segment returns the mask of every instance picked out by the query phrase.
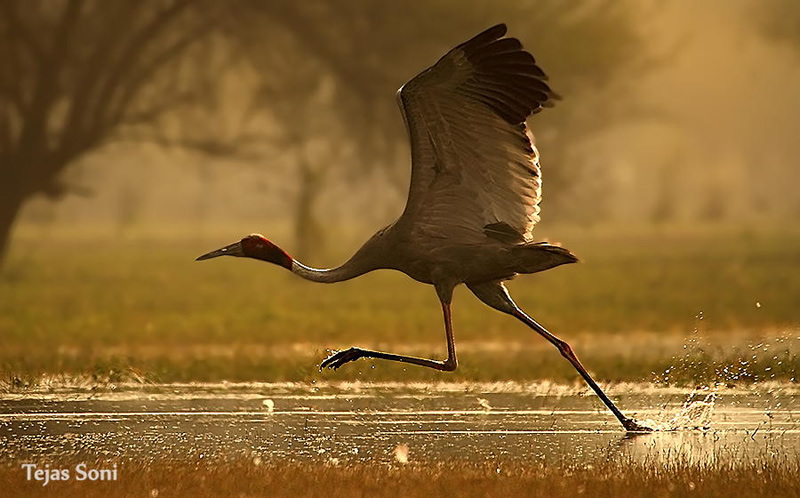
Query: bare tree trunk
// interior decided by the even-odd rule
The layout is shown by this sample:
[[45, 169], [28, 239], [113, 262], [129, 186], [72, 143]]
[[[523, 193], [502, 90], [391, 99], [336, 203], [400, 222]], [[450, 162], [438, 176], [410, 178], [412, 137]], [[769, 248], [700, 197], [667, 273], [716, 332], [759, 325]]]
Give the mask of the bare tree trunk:
[[297, 245], [296, 252], [298, 258], [306, 259], [323, 251], [324, 239], [321, 225], [315, 217], [314, 208], [317, 200], [322, 190], [322, 173], [314, 169], [302, 153], [299, 160], [300, 178], [300, 188], [296, 201], [295, 224], [294, 230]]
[[24, 201], [24, 197], [17, 194], [11, 191], [4, 191], [0, 197], [0, 268], [3, 267], [9, 246], [13, 226], [16, 218]]

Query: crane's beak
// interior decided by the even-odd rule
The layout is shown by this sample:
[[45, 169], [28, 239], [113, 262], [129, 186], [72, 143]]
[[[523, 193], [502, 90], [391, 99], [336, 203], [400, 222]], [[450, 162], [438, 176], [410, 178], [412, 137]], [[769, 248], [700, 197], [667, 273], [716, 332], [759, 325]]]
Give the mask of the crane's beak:
[[196, 258], [196, 261], [200, 261], [209, 259], [221, 256], [244, 256], [244, 254], [241, 242], [237, 242], [217, 250], [207, 253]]

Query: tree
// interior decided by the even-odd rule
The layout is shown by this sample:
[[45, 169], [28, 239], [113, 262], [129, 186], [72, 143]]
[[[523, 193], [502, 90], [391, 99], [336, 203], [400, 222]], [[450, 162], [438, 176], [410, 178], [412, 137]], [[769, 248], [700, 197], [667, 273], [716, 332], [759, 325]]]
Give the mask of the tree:
[[[240, 0], [236, 4], [235, 29], [228, 30], [233, 37], [248, 36], [242, 48], [267, 87], [293, 69], [264, 62], [264, 52], [282, 50], [293, 65], [313, 61], [316, 73], [311, 82], [323, 77], [332, 77], [334, 97], [323, 103], [313, 100], [311, 91], [302, 96], [295, 86], [289, 100], [270, 94], [258, 104], [266, 112], [274, 112], [275, 103], [288, 104], [296, 111], [284, 123], [304, 117], [309, 127], [312, 112], [331, 115], [347, 133], [334, 139], [352, 144], [356, 160], [338, 165], [346, 168], [340, 174], [356, 179], [370, 168], [381, 167], [400, 192], [408, 189], [409, 161], [396, 161], [399, 149], [408, 158], [406, 133], [392, 95], [403, 83], [432, 63], [450, 47], [496, 22], [511, 22], [511, 35], [519, 37], [542, 62], [555, 90], [566, 97], [556, 111], [548, 111], [538, 116], [536, 130], [547, 130], [536, 139], [546, 153], [547, 203], [569, 205], [570, 186], [585, 164], [574, 146], [597, 133], [638, 114], [635, 104], [615, 97], [636, 81], [629, 77], [646, 71], [647, 55], [637, 25], [635, 4], [608, 0], [586, 0], [580, 3], [546, 0], [525, 3], [509, 0], [487, 4], [457, 0], [439, 0], [428, 2], [377, 2], [373, 0], [355, 0], [335, 4], [318, 0], [304, 2]], [[322, 188], [319, 182], [303, 181], [317, 176], [301, 175], [296, 214], [314, 213], [303, 201], [314, 203]], [[294, 35], [295, 45], [290, 51], [276, 41], [277, 33]], [[296, 140], [318, 140], [320, 136], [302, 129]], [[297, 230], [309, 230], [319, 223], [297, 222]], [[309, 239], [313, 234], [296, 233], [298, 241]], [[602, 174], [602, 168], [595, 168], [590, 174]]]
[[161, 120], [182, 108], [197, 105], [208, 91], [207, 82], [191, 63], [190, 55], [211, 35], [215, 17], [208, 5], [192, 0], [115, 1], [89, 0], [20, 1], [0, 0], [0, 87], [0, 264], [5, 255], [14, 221], [22, 205], [34, 195], [43, 194], [56, 200], [73, 189], [62, 181], [63, 172], [82, 158], [113, 140], [133, 136], [141, 137], [144, 130], [158, 128]]
[[[146, 140], [170, 144], [178, 142], [218, 158], [241, 154], [236, 138], [219, 134], [216, 122], [196, 118], [197, 108], [216, 112], [228, 105], [214, 98], [222, 78], [233, 71], [209, 66], [208, 53], [220, 52], [233, 59], [241, 56], [258, 77], [258, 89], [252, 95], [251, 111], [266, 117], [273, 127], [255, 127], [267, 134], [273, 150], [289, 151], [297, 173], [296, 236], [306, 251], [320, 235], [314, 207], [326, 185], [330, 164], [317, 164], [308, 151], [324, 149], [341, 168], [336, 172], [352, 182], [377, 166], [405, 193], [409, 174], [406, 134], [392, 95], [408, 79], [431, 64], [450, 47], [496, 22], [511, 22], [511, 31], [540, 59], [556, 91], [565, 96], [557, 112], [549, 111], [537, 117], [538, 142], [546, 152], [547, 203], [567, 197], [567, 180], [581, 170], [574, 145], [611, 124], [631, 117], [631, 109], [608, 97], [623, 76], [641, 71], [641, 41], [632, 4], [610, 0], [585, 0], [580, 3], [558, 0], [479, 2], [440, 0], [425, 2], [246, 0], [219, 2], [204, 0], [78, 0], [28, 1], [0, 0], [0, 63], [11, 70], [0, 72], [0, 259], [4, 255], [14, 218], [25, 201], [38, 193], [57, 199], [74, 189], [62, 180], [65, 169], [112, 140]], [[204, 136], [191, 135], [204, 127]]]
[[288, 179], [284, 177], [276, 181], [290, 184], [289, 190], [294, 198], [294, 233], [296, 245], [294, 252], [300, 257], [308, 257], [322, 248], [323, 227], [315, 214], [317, 203], [327, 181], [331, 162], [335, 162], [345, 149], [340, 145], [351, 139], [351, 133], [343, 132], [342, 123], [335, 120], [335, 113], [331, 110], [336, 92], [331, 75], [324, 62], [306, 51], [295, 34], [274, 20], [268, 30], [269, 36], [262, 36], [266, 20], [256, 23], [246, 22], [248, 10], [233, 9], [230, 13], [233, 24], [228, 26], [225, 34], [238, 43], [234, 50], [245, 54], [259, 75], [259, 83], [250, 100], [251, 113], [268, 117], [265, 121], [275, 126], [261, 125], [269, 130], [262, 138], [270, 150], [264, 153], [272, 158], [279, 157], [290, 163], [295, 175]]

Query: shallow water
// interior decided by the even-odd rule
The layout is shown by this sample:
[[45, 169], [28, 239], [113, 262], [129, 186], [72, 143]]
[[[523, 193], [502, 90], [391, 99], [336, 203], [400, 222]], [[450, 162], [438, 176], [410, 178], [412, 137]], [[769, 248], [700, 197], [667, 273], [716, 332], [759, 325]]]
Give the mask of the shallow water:
[[[742, 463], [798, 458], [800, 447], [800, 412], [791, 386], [754, 390], [724, 390], [715, 393], [708, 429], [687, 429], [632, 436], [625, 434], [597, 398], [580, 389], [552, 386], [513, 386], [509, 389], [492, 385], [352, 385], [324, 386], [254, 384], [250, 385], [178, 385], [115, 390], [103, 393], [65, 390], [20, 395], [0, 394], [0, 460], [18, 462], [71, 457], [95, 460], [107, 458], [136, 460], [249, 459], [258, 462], [279, 461], [366, 462], [443, 461], [447, 460], [549, 462], [586, 464], [618, 457], [646, 462], [738, 465]], [[623, 410], [639, 419], [652, 419], [664, 424], [681, 413], [690, 392], [683, 390], [629, 387], [611, 392]], [[707, 391], [693, 398], [707, 401]]]

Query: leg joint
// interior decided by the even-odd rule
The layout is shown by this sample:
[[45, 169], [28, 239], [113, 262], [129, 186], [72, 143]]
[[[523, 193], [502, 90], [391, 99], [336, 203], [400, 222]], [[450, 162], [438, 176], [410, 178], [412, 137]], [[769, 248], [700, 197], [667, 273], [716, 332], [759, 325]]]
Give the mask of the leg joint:
[[455, 356], [450, 356], [442, 363], [443, 371], [447, 371], [449, 372], [454, 371], [456, 370], [458, 366], [458, 362]]
[[555, 345], [563, 356], [568, 359], [575, 358], [575, 354], [570, 345], [566, 342], [560, 339], [556, 339]]

